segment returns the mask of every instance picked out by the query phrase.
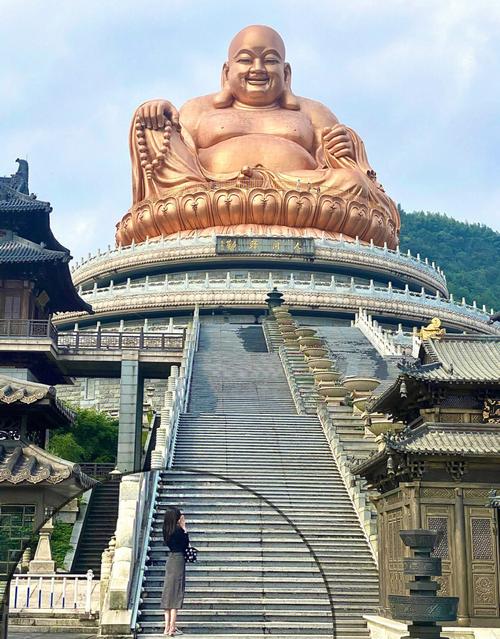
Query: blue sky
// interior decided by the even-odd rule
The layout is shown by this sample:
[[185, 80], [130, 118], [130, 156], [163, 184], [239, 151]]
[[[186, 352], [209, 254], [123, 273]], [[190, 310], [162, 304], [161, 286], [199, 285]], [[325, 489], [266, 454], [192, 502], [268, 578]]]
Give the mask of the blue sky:
[[232, 1], [148, 0], [0, 0], [2, 19], [0, 25], [0, 175], [14, 172], [16, 156], [29, 158], [32, 192], [53, 204], [52, 225], [59, 239], [78, 257], [114, 243], [114, 225], [130, 206], [130, 171], [127, 136], [130, 118], [138, 103], [161, 96], [180, 106], [187, 98], [216, 91], [229, 40], [241, 27], [256, 23], [270, 24], [283, 35], [292, 69], [294, 93], [325, 102], [342, 122], [357, 130], [365, 142], [369, 158], [387, 192], [407, 210], [434, 210], [471, 222], [482, 222], [500, 231], [500, 2], [496, 0], [340, 0], [300, 2], [275, 0], [241, 3]]

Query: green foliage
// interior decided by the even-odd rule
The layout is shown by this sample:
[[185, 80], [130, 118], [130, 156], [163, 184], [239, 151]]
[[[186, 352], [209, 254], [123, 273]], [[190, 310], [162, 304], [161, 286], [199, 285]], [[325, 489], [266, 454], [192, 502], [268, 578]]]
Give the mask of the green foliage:
[[75, 425], [60, 429], [51, 436], [49, 443], [49, 451], [56, 455], [73, 462], [89, 462], [100, 463], [115, 462], [118, 437], [118, 420], [112, 418], [105, 413], [90, 409], [74, 409], [76, 413]]
[[74, 433], [66, 432], [56, 432], [51, 435], [49, 449], [53, 453], [69, 461], [80, 462], [85, 461], [85, 449], [77, 443]]
[[71, 546], [70, 541], [73, 526], [71, 525], [73, 524], [56, 521], [54, 524], [54, 528], [51, 536], [50, 543], [52, 554], [52, 558], [56, 563], [56, 568], [63, 568], [64, 559]]
[[498, 309], [500, 297], [500, 233], [484, 225], [457, 221], [440, 213], [420, 212], [407, 213], [399, 207], [401, 217], [401, 233], [400, 244], [402, 252], [410, 249], [412, 254], [420, 253], [422, 257], [436, 262], [445, 271], [449, 290], [459, 302], [463, 296], [470, 305], [475, 298], [479, 306], [485, 304], [489, 313], [490, 307]]

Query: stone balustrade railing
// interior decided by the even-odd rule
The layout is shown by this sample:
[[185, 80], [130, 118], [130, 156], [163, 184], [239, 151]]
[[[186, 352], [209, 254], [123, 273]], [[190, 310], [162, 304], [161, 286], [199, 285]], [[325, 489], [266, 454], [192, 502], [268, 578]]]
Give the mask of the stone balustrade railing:
[[374, 506], [370, 501], [364, 482], [355, 477], [351, 471], [350, 466], [351, 460], [347, 457], [328, 410], [327, 405], [323, 402], [318, 402], [317, 412], [318, 416], [342, 477], [347, 490], [349, 494], [371, 547], [374, 559], [378, 562], [377, 543], [377, 534], [376, 511]]
[[[369, 500], [363, 482], [356, 479], [350, 469], [350, 461], [345, 453], [344, 449], [331, 418], [327, 405], [324, 401], [317, 399], [316, 404], [316, 411], [320, 422], [347, 491], [353, 503], [356, 512], [370, 545], [374, 559], [377, 563], [377, 535], [376, 512]], [[287, 356], [287, 347], [283, 345], [279, 349], [279, 354], [283, 367], [297, 410], [298, 414], [306, 414], [305, 406], [302, 401], [295, 376]], [[297, 323], [294, 328], [298, 328]]]
[[186, 272], [182, 280], [170, 280], [167, 275], [163, 281], [154, 281], [134, 282], [129, 279], [125, 284], [116, 285], [112, 283], [105, 287], [95, 287], [90, 291], [79, 291], [84, 300], [93, 305], [95, 311], [99, 312], [99, 301], [116, 300], [121, 298], [149, 293], [219, 290], [262, 290], [267, 292], [276, 286], [283, 292], [290, 291], [300, 291], [318, 293], [334, 293], [365, 298], [392, 301], [409, 301], [435, 309], [436, 314], [445, 309], [454, 309], [455, 312], [486, 322], [489, 318], [486, 307], [479, 309], [475, 301], [471, 306], [462, 299], [462, 304], [456, 304], [450, 299], [443, 298], [438, 292], [434, 295], [428, 295], [422, 287], [420, 292], [411, 291], [407, 285], [404, 290], [393, 287], [390, 281], [386, 287], [377, 286], [371, 281], [369, 285], [356, 284], [352, 279], [350, 283], [339, 283], [332, 275], [329, 283], [317, 280], [312, 274], [308, 282], [298, 280], [292, 271], [287, 278], [276, 278], [270, 273], [267, 278], [257, 278], [249, 271], [244, 279], [228, 271], [223, 278], [206, 273], [204, 278], [196, 278]]
[[[143, 264], [157, 264], [163, 261], [182, 260], [194, 257], [207, 257], [216, 256], [216, 235], [202, 236], [194, 232], [192, 237], [181, 237], [157, 238], [138, 244], [112, 249], [109, 245], [106, 251], [97, 253], [79, 261], [72, 267], [72, 276], [76, 285], [93, 280], [104, 273], [130, 270], [131, 267]], [[439, 289], [446, 295], [446, 278], [442, 270], [427, 258], [422, 260], [419, 254], [413, 256], [410, 252], [404, 253], [398, 249], [392, 250], [387, 248], [345, 239], [337, 240], [318, 238], [314, 240], [317, 259], [336, 262], [357, 264], [382, 270], [391, 270], [395, 273], [403, 273], [412, 277], [418, 275], [426, 285]]]
[[193, 316], [193, 321], [187, 328], [180, 368], [172, 365], [171, 374], [167, 381], [164, 403], [161, 413], [160, 422], [156, 437], [156, 445], [151, 457], [151, 469], [171, 468], [180, 414], [186, 410], [188, 400], [193, 362], [198, 342], [200, 324], [198, 307], [196, 307]]
[[[396, 342], [394, 333], [384, 330], [372, 317], [365, 309], [360, 308], [356, 314], [354, 324], [366, 337], [383, 357], [390, 356], [401, 356], [407, 353], [408, 349], [405, 349], [401, 344]], [[398, 331], [402, 334], [402, 328]]]
[[298, 387], [293, 370], [288, 359], [287, 351], [284, 345], [279, 347], [278, 352], [289, 387], [298, 415], [306, 415], [307, 412]]
[[187, 326], [182, 359], [180, 367], [172, 366], [171, 373], [167, 381], [164, 405], [161, 411], [160, 424], [157, 431], [155, 448], [151, 456], [151, 472], [122, 476], [117, 526], [112, 552], [103, 553], [103, 562], [102, 566], [107, 585], [107, 593], [104, 597], [101, 612], [101, 632], [105, 635], [128, 635], [134, 633], [140, 596], [139, 592], [145, 567], [147, 551], [146, 537], [149, 531], [153, 515], [155, 497], [160, 469], [171, 467], [180, 412], [186, 409], [189, 393], [191, 375], [194, 356], [197, 346], [199, 331], [199, 310], [196, 306], [191, 324]]
[[27, 574], [17, 575], [12, 579], [10, 587], [10, 612], [24, 611], [32, 613], [36, 611], [38, 615], [46, 614], [52, 617], [55, 612], [68, 611], [88, 615], [93, 614], [99, 610], [99, 580], [95, 580], [92, 570], [88, 570], [86, 574], [67, 574], [63, 573], [51, 574]]
[[153, 515], [155, 498], [159, 475], [159, 471], [152, 471], [127, 475], [121, 478], [118, 515], [116, 532], [107, 549], [103, 552], [101, 566], [101, 582], [105, 589], [101, 596], [100, 631], [103, 635], [117, 635], [132, 636], [135, 623], [134, 614], [137, 610], [138, 603], [137, 590], [141, 583], [147, 550], [147, 537]]

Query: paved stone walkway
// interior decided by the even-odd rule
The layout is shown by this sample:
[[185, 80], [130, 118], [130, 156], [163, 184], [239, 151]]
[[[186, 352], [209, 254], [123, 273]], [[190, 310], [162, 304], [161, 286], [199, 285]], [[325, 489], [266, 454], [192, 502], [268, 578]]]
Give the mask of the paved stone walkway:
[[12, 628], [8, 628], [8, 639], [96, 639], [97, 635], [94, 633], [86, 634], [68, 633], [38, 632], [24, 630], [19, 630]]

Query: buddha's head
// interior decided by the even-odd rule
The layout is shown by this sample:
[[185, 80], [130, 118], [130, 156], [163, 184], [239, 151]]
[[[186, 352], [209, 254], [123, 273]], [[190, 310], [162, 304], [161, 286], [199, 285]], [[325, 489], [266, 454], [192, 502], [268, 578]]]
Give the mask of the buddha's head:
[[228, 59], [222, 69], [222, 91], [216, 95], [214, 103], [217, 108], [224, 108], [230, 106], [235, 100], [250, 107], [263, 107], [278, 104], [286, 108], [299, 109], [298, 102], [290, 91], [291, 72], [290, 65], [285, 62], [285, 45], [280, 35], [270, 27], [259, 25], [252, 25], [240, 31], [231, 41], [228, 52]]

